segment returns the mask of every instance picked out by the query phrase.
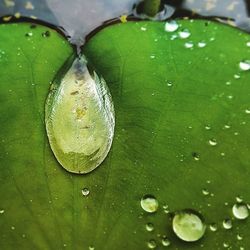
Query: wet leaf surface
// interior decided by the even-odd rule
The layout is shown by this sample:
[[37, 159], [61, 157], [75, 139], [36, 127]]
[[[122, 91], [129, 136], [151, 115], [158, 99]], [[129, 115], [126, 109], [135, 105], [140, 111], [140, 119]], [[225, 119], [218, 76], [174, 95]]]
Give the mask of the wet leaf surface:
[[[250, 176], [249, 121], [249, 87], [250, 71], [239, 69], [240, 62], [250, 59], [249, 35], [226, 25], [201, 20], [192, 22], [183, 20], [178, 22], [179, 28], [173, 32], [165, 32], [165, 23], [147, 22], [119, 24], [105, 28], [91, 39], [83, 49], [90, 63], [106, 80], [113, 98], [116, 114], [116, 130], [112, 149], [102, 166], [87, 176], [77, 176], [64, 171], [56, 161], [49, 147], [44, 125], [44, 106], [50, 84], [58, 70], [73, 53], [72, 49], [62, 37], [50, 29], [50, 37], [41, 39], [41, 34], [49, 29], [40, 26], [31, 31], [28, 24], [0, 25], [1, 82], [0, 86], [1, 112], [1, 152], [0, 191], [1, 201], [0, 208], [1, 246], [5, 249], [13, 249], [18, 245], [20, 249], [88, 249], [92, 245], [94, 249], [109, 250], [124, 249], [139, 250], [156, 244], [160, 250], [167, 241], [164, 234], [171, 243], [169, 249], [221, 249], [224, 243], [236, 248], [249, 246], [249, 219], [240, 220], [233, 217], [232, 208], [235, 203], [250, 202], [250, 193], [247, 184]], [[207, 226], [204, 237], [199, 242], [187, 243], [182, 241], [173, 233], [171, 221], [174, 212], [191, 209], [202, 215]], [[141, 200], [144, 196], [157, 198], [152, 207], [151, 201], [147, 204], [154, 213], [148, 213], [141, 206]], [[182, 29], [187, 29], [191, 35], [185, 39], [176, 38]], [[223, 220], [232, 219], [232, 229], [226, 230], [223, 226]], [[215, 222], [219, 230], [212, 232], [208, 226]], [[147, 223], [152, 223], [154, 229], [147, 232]]]

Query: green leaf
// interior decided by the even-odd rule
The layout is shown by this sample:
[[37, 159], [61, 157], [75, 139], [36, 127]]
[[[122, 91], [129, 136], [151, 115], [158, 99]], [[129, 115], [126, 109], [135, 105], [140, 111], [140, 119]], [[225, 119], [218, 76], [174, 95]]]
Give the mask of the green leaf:
[[[56, 72], [73, 53], [72, 49], [52, 30], [49, 38], [41, 38], [41, 33], [46, 28], [38, 27], [30, 38], [23, 35], [30, 30], [27, 24], [0, 26], [0, 48], [5, 52], [0, 59], [1, 71], [0, 91], [1, 107], [1, 167], [0, 176], [1, 184], [0, 195], [1, 199], [0, 210], [5, 210], [0, 216], [1, 237], [0, 242], [4, 249], [60, 249], [64, 246], [69, 249], [87, 249], [91, 246], [103, 250], [129, 249], [134, 250], [146, 249], [148, 241], [155, 239], [159, 249], [163, 249], [160, 235], [166, 235], [171, 242], [169, 249], [202, 249], [220, 249], [225, 242], [234, 248], [249, 246], [249, 220], [236, 220], [232, 214], [232, 208], [236, 201], [236, 196], [242, 196], [245, 202], [250, 201], [250, 192], [247, 184], [250, 176], [249, 120], [250, 96], [249, 86], [250, 72], [240, 70], [239, 63], [250, 58], [250, 51], [246, 44], [250, 39], [249, 35], [231, 27], [212, 22], [197, 20], [193, 21], [181, 20], [179, 30], [188, 29], [191, 35], [188, 39], [172, 39], [174, 33], [165, 31], [164, 23], [148, 22], [131, 22], [108, 27], [94, 36], [84, 47], [84, 52], [93, 68], [107, 81], [113, 98], [116, 115], [116, 130], [111, 152], [103, 164], [93, 172], [85, 176], [76, 176], [65, 171], [56, 161], [50, 149], [46, 135], [43, 115], [45, 102], [50, 84]], [[207, 224], [217, 223], [219, 229], [212, 233], [207, 226], [204, 237], [196, 243], [185, 243], [174, 235], [171, 224], [172, 213], [184, 209], [191, 209], [200, 213]], [[159, 207], [156, 213], [146, 213], [141, 207], [140, 200], [146, 194], [157, 198]], [[222, 221], [231, 217], [234, 225], [229, 231], [222, 228]], [[145, 225], [150, 222], [155, 226], [153, 232], [147, 232]], [[185, 47], [185, 43], [193, 41], [193, 48], [189, 49]], [[22, 45], [22, 53], [19, 58], [17, 48]], [[243, 240], [237, 240], [237, 234], [243, 236]]]

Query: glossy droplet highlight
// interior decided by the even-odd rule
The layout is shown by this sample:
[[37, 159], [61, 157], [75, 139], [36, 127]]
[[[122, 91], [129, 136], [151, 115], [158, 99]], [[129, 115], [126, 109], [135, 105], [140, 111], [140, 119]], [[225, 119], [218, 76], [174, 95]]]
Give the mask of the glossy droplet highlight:
[[166, 22], [165, 25], [165, 31], [169, 32], [173, 32], [177, 30], [179, 27], [178, 23], [176, 21], [172, 20], [173, 21]]
[[72, 65], [65, 66], [61, 71], [66, 71], [65, 75], [57, 77], [53, 84], [46, 103], [46, 125], [47, 133], [52, 150], [59, 163], [69, 172], [82, 174], [90, 172], [99, 166], [106, 157], [110, 149], [113, 139], [115, 122], [114, 119], [114, 109], [110, 93], [104, 79], [98, 77], [94, 71], [92, 78], [87, 68], [85, 59], [83, 57], [74, 61]]
[[232, 210], [234, 217], [240, 220], [242, 220], [246, 219], [249, 215], [249, 211], [247, 205], [244, 203], [237, 203], [233, 206]]
[[232, 228], [232, 221], [230, 219], [226, 219], [224, 220], [223, 220], [222, 224], [224, 229], [228, 229], [227, 230]]
[[146, 195], [142, 197], [141, 202], [141, 206], [143, 210], [149, 213], [153, 213], [157, 211], [159, 205], [157, 199], [152, 195]]
[[239, 66], [242, 71], [246, 71], [250, 70], [250, 60], [244, 60], [240, 62], [239, 65]]
[[184, 210], [175, 214], [172, 225], [173, 226], [173, 230], [178, 237], [184, 241], [189, 242], [193, 242], [197, 241], [202, 238], [205, 233], [206, 229], [206, 227], [200, 214], [191, 210]]

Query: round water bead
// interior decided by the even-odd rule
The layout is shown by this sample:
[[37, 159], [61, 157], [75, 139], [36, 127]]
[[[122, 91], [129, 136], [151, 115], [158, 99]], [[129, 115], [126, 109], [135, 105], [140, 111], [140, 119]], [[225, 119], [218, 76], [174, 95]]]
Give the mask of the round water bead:
[[202, 238], [205, 233], [206, 229], [206, 226], [200, 214], [199, 213], [192, 210], [182, 210], [184, 211], [177, 212], [174, 217], [172, 222], [173, 230], [178, 237], [184, 241], [189, 242], [193, 242], [197, 241]]
[[232, 210], [234, 217], [240, 220], [242, 220], [246, 219], [249, 215], [249, 211], [247, 205], [248, 204], [242, 203], [237, 203], [233, 206]]
[[144, 195], [141, 200], [141, 206], [143, 210], [149, 213], [153, 213], [157, 211], [159, 204], [156, 198], [152, 195]]

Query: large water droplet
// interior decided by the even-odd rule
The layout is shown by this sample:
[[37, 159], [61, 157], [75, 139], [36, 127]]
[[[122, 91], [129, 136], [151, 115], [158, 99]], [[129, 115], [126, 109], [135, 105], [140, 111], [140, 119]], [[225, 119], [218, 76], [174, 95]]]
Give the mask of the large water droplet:
[[149, 249], [155, 249], [157, 246], [156, 241], [152, 239], [153, 240], [148, 241], [147, 245]]
[[232, 221], [230, 219], [226, 219], [222, 221], [224, 222], [222, 224], [224, 229], [231, 229], [232, 227]]
[[191, 34], [188, 29], [183, 29], [185, 30], [181, 30], [179, 33], [179, 37], [183, 39], [185, 39], [189, 37], [190, 37]]
[[177, 30], [179, 27], [178, 23], [176, 21], [172, 20], [173, 21], [166, 22], [165, 27], [165, 31], [169, 32], [173, 32]]
[[156, 198], [152, 195], [146, 195], [142, 197], [141, 202], [141, 206], [143, 210], [149, 213], [153, 213], [157, 211], [159, 204]]
[[191, 242], [197, 241], [201, 238], [202, 238], [205, 233], [206, 229], [206, 226], [203, 221], [202, 217], [198, 213], [191, 210], [184, 210], [175, 214], [175, 215], [173, 219], [173, 229], [175, 233], [178, 237], [184, 241]]
[[100, 165], [106, 157], [110, 149], [114, 133], [114, 110], [111, 96], [104, 80], [98, 77], [95, 71], [92, 78], [88, 71], [84, 57], [75, 60], [70, 68], [63, 77], [59, 76], [52, 85], [52, 88], [47, 100], [46, 107], [46, 127], [50, 145], [58, 161], [64, 168], [70, 172], [83, 174], [84, 173], [89, 173]]
[[236, 218], [240, 220], [242, 220], [246, 219], [249, 215], [249, 211], [247, 205], [244, 203], [237, 203], [233, 206], [232, 210], [233, 214], [235, 217]]
[[250, 70], [250, 60], [244, 60], [240, 62], [239, 65], [239, 66], [242, 71], [246, 71]]

